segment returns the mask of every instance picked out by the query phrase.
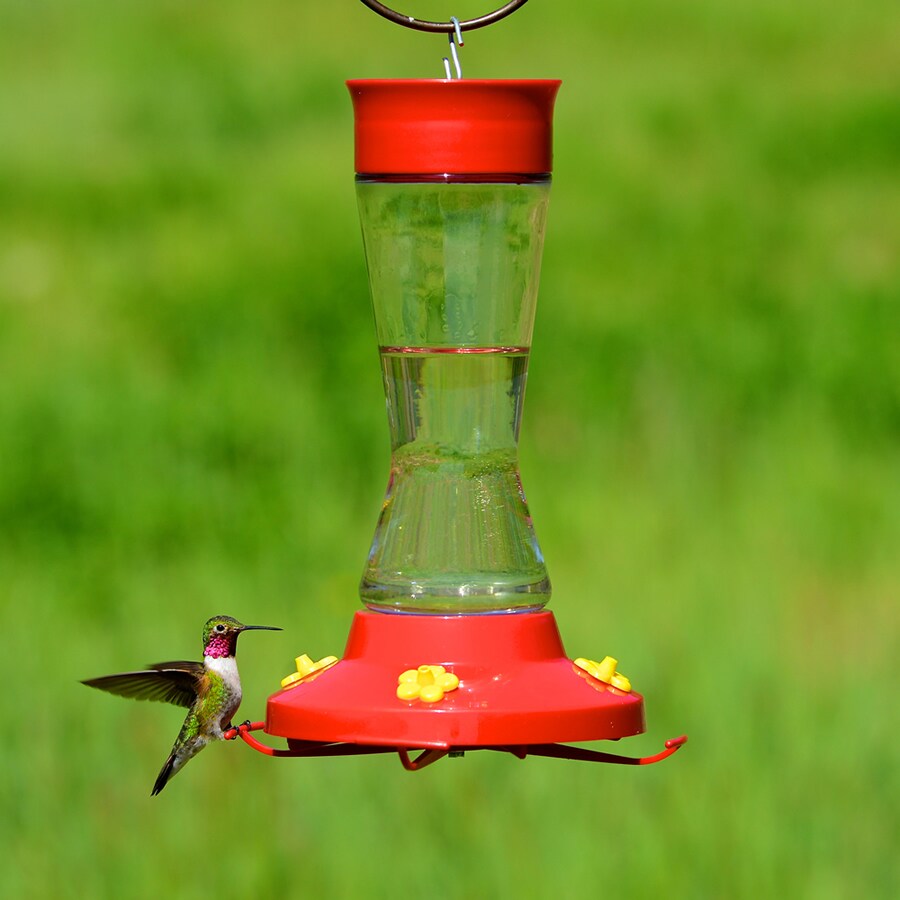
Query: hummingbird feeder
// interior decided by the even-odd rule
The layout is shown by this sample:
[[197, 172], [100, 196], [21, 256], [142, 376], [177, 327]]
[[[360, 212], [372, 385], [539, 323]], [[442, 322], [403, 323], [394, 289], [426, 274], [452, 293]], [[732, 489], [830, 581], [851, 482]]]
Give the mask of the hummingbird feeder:
[[[355, 613], [342, 659], [297, 657], [297, 669], [268, 700], [265, 723], [245, 723], [227, 733], [270, 755], [306, 757], [394, 752], [408, 770], [478, 749], [591, 761], [647, 765], [674, 753], [687, 738], [671, 739], [656, 756], [635, 759], [568, 745], [574, 742], [616, 740], [644, 732], [644, 704], [612, 657], [571, 659], [566, 655], [553, 614], [545, 609], [551, 588], [518, 473], [517, 449], [551, 179], [552, 115], [558, 80], [463, 80], [457, 51], [463, 31], [488, 25], [525, 3], [517, 0], [488, 15], [464, 22], [423, 22], [398, 14], [374, 0], [362, 0], [371, 9], [406, 27], [448, 33], [454, 70], [444, 59], [446, 78], [431, 80], [360, 80], [347, 82], [354, 105], [356, 188], [382, 368], [392, 448], [389, 483], [359, 590], [365, 609]], [[251, 732], [261, 729], [287, 740], [287, 750], [265, 746]]]

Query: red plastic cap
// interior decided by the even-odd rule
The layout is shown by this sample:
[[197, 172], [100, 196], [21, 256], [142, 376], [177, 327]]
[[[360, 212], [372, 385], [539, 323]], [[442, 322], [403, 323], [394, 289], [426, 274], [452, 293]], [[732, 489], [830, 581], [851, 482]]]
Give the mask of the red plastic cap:
[[552, 114], [560, 80], [355, 80], [347, 82], [353, 100], [355, 117], [355, 166], [357, 173], [366, 175], [443, 174], [512, 174], [539, 175], [552, 171]]

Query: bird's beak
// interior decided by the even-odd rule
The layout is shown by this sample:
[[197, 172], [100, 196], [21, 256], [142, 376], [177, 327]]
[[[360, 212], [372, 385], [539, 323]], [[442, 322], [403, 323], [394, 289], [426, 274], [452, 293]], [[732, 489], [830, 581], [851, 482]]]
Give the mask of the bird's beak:
[[273, 626], [249, 625], [243, 625], [240, 630], [242, 631], [253, 630], [268, 630], [279, 631], [283, 630], [282, 628]]

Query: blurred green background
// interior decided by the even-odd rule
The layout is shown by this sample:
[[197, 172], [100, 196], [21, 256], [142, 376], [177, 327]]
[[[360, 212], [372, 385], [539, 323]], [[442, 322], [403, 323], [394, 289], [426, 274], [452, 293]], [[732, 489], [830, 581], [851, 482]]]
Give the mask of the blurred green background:
[[[692, 741], [676, 758], [646, 771], [475, 753], [411, 776], [392, 759], [269, 760], [235, 744], [210, 748], [153, 801], [148, 793], [181, 722], [180, 710], [89, 693], [77, 680], [158, 659], [197, 657], [201, 622], [219, 612], [286, 630], [243, 639], [244, 715], [257, 718], [296, 654], [341, 654], [388, 470], [387, 432], [353, 189], [349, 77], [440, 77], [445, 39], [396, 28], [356, 3], [0, 0], [0, 594], [4, 631], [0, 803], [0, 892], [5, 897], [481, 897], [896, 898], [900, 792], [896, 751], [900, 501], [900, 415], [898, 6], [888, 0], [643, 0], [534, 0], [504, 24], [469, 35], [461, 57], [467, 77], [560, 77], [553, 195], [521, 447], [523, 478], [554, 585], [554, 609], [570, 655], [614, 655], [646, 699], [649, 732], [618, 747], [639, 756], [685, 731]], [[490, 3], [418, 2], [403, 11], [444, 19], [485, 13]]]

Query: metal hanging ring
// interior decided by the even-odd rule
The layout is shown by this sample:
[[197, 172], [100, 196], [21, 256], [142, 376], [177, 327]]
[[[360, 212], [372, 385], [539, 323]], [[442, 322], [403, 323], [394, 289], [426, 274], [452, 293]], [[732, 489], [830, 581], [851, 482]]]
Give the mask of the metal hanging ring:
[[361, 0], [367, 7], [387, 19], [402, 26], [421, 31], [450, 33], [458, 30], [463, 31], [484, 27], [504, 18], [525, 4], [526, 0], [511, 0], [499, 9], [482, 16], [456, 23], [452, 22], [436, 22], [421, 20], [397, 12], [377, 0]]

